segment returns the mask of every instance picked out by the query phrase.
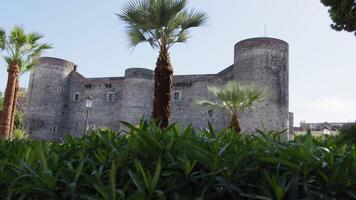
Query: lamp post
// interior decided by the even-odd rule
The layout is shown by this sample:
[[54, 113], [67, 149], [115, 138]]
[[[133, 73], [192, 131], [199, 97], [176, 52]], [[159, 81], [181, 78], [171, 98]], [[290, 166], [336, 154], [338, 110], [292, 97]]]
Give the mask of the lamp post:
[[85, 124], [85, 131], [84, 135], [86, 135], [88, 130], [88, 118], [90, 109], [92, 108], [93, 100], [91, 97], [87, 97], [85, 100], [86, 115]]

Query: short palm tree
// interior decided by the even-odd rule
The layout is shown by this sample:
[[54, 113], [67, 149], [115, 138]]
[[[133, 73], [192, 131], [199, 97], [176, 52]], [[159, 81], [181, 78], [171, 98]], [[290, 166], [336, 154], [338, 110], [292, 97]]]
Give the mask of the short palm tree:
[[14, 115], [15, 107], [19, 90], [19, 76], [25, 72], [29, 71], [38, 63], [38, 59], [44, 50], [51, 48], [50, 45], [38, 42], [43, 36], [37, 33], [30, 33], [26, 34], [24, 28], [19, 26], [15, 26], [10, 32], [9, 35], [6, 35], [4, 30], [0, 30], [0, 48], [6, 52], [4, 58], [8, 66], [8, 77], [4, 100], [3, 107], [0, 124], [0, 137], [7, 139], [11, 136], [12, 129], [11, 131]]
[[197, 104], [204, 106], [210, 107], [212, 108], [216, 108], [228, 111], [231, 115], [231, 121], [229, 127], [233, 129], [237, 132], [241, 132], [241, 129], [239, 121], [239, 115], [243, 112], [255, 102], [262, 99], [263, 91], [253, 86], [246, 86], [238, 84], [236, 81], [231, 81], [222, 87], [208, 86], [208, 90], [214, 94], [217, 97], [218, 101], [214, 102], [204, 99], [198, 100]]
[[154, 48], [159, 48], [160, 52], [156, 64], [154, 79], [154, 94], [153, 117], [155, 120], [160, 121], [160, 126], [163, 128], [168, 126], [170, 115], [170, 103], [172, 83], [173, 69], [170, 62], [169, 50], [175, 43], [185, 43], [190, 36], [189, 31], [191, 28], [198, 27], [205, 23], [208, 17], [205, 12], [194, 10], [186, 11], [187, 0], [132, 0], [124, 6], [122, 13], [117, 15], [127, 24], [128, 33], [131, 47], [134, 47], [140, 43], [147, 42]]

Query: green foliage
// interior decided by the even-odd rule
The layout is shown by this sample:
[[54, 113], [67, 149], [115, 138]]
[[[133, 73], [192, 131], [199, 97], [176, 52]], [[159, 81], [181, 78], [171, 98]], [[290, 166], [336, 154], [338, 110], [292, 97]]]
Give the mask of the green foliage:
[[350, 32], [354, 32], [356, 36], [356, 1], [352, 0], [321, 0], [321, 1], [324, 5], [329, 7], [329, 11], [331, 19], [333, 20], [334, 24], [331, 25], [332, 28], [338, 31], [344, 30]]
[[21, 74], [26, 72], [32, 69], [37, 63], [40, 56], [43, 51], [52, 48], [50, 45], [43, 43], [39, 43], [39, 41], [43, 36], [37, 33], [31, 32], [33, 33], [26, 33], [23, 27], [19, 26], [14, 26], [10, 32], [8, 36], [3, 29], [0, 29], [0, 49], [5, 50], [5, 54], [4, 59], [9, 66], [13, 64], [17, 64], [19, 66]]
[[116, 133], [108, 130], [97, 130], [81, 139], [76, 139], [68, 135], [63, 143], [52, 143], [28, 140], [0, 141], [0, 198], [5, 199], [356, 199], [356, 147], [350, 144], [336, 144], [333, 137], [323, 138], [315, 138], [308, 134], [287, 143], [282, 141], [279, 134], [273, 137], [271, 132], [260, 134], [263, 136], [240, 135], [230, 130], [217, 131], [211, 126], [206, 130], [197, 132], [190, 127], [182, 130], [177, 124], [162, 130], [153, 123], [143, 121], [138, 127], [125, 123], [129, 129], [127, 134]]
[[356, 144], [356, 124], [352, 125], [351, 127], [343, 128], [338, 131], [340, 135], [340, 138], [342, 141], [343, 142]]
[[147, 42], [153, 47], [157, 47], [169, 49], [173, 44], [186, 42], [190, 36], [189, 31], [191, 28], [198, 27], [204, 24], [208, 17], [203, 11], [191, 10], [189, 11], [185, 9], [187, 5], [186, 0], [130, 0], [124, 7], [122, 12], [118, 14], [119, 18], [127, 24], [127, 30], [130, 41], [130, 46], [134, 47], [140, 43]]
[[14, 126], [15, 129], [23, 129], [24, 127], [24, 113], [19, 111], [15, 111]]
[[251, 106], [255, 102], [262, 99], [263, 91], [253, 86], [246, 86], [238, 84], [236, 81], [230, 81], [225, 85], [221, 87], [208, 86], [209, 91], [215, 95], [219, 101], [218, 102], [214, 102], [204, 99], [198, 100], [197, 104], [204, 106], [221, 109], [226, 110], [232, 114], [237, 114], [243, 112], [247, 108]]
[[18, 140], [19, 139], [27, 139], [28, 137], [28, 136], [24, 130], [20, 129], [15, 129], [13, 130], [12, 139]]

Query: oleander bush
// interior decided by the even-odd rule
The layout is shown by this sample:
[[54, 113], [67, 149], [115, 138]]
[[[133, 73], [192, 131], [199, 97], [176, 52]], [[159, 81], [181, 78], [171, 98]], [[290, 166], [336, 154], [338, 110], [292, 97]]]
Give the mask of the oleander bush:
[[349, 127], [346, 127], [339, 130], [338, 131], [340, 135], [341, 144], [342, 142], [347, 143], [356, 144], [356, 124], [353, 125]]
[[76, 139], [70, 136], [66, 137], [65, 143], [52, 143], [22, 139], [15, 139], [11, 141], [0, 141], [0, 199], [177, 199], [325, 199], [356, 199], [356, 149], [354, 144], [338, 144], [334, 142], [335, 137], [315, 138], [308, 134], [297, 138], [293, 141], [285, 142], [280, 139], [280, 133], [261, 131], [259, 137], [245, 134], [237, 134], [232, 130], [215, 131], [211, 125], [208, 130], [197, 131], [190, 127], [183, 129], [177, 125], [173, 125], [162, 131], [153, 123], [143, 121], [138, 127], [125, 123], [129, 130], [127, 134], [116, 133], [108, 130], [98, 130], [81, 139]]

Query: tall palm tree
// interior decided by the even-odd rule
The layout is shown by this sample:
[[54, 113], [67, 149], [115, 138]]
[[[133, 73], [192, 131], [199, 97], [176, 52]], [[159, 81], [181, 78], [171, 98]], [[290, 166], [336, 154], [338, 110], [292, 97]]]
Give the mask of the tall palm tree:
[[17, 101], [17, 97], [19, 89], [19, 75], [33, 68], [38, 63], [38, 59], [44, 50], [51, 48], [51, 46], [47, 44], [38, 42], [43, 36], [37, 33], [30, 33], [26, 34], [24, 28], [19, 26], [16, 26], [11, 30], [9, 35], [6, 35], [4, 30], [0, 31], [0, 45], [1, 49], [5, 50], [7, 54], [3, 57], [8, 65], [8, 77], [4, 100], [3, 111], [1, 116], [0, 127], [0, 137], [7, 139], [11, 136], [11, 125], [13, 120], [15, 107]]
[[154, 79], [154, 94], [153, 117], [155, 120], [160, 121], [160, 126], [163, 128], [168, 126], [170, 115], [170, 103], [172, 84], [173, 69], [170, 60], [169, 51], [172, 46], [177, 43], [185, 43], [190, 36], [189, 31], [191, 28], [198, 27], [205, 23], [208, 17], [206, 13], [201, 11], [193, 10], [188, 11], [186, 8], [187, 4], [186, 0], [130, 0], [124, 7], [122, 12], [118, 14], [119, 18], [127, 24], [127, 31], [129, 38], [131, 48], [143, 42], [147, 42], [154, 48], [159, 48], [159, 55], [156, 64]]
[[238, 84], [236, 81], [231, 81], [222, 87], [208, 86], [208, 90], [214, 94], [217, 98], [219, 102], [214, 102], [204, 99], [198, 100], [197, 104], [204, 106], [221, 109], [228, 111], [231, 115], [231, 121], [229, 127], [233, 129], [237, 132], [241, 132], [241, 129], [239, 121], [239, 115], [244, 112], [246, 108], [250, 107], [255, 102], [262, 99], [263, 91], [253, 86], [246, 86]]
[[[1, 28], [0, 29], [0, 53], [5, 47], [5, 43], [3, 35], [5, 35], [5, 30]], [[0, 122], [2, 121], [1, 119], [3, 106], [3, 102], [4, 100], [2, 94], [0, 96]]]

